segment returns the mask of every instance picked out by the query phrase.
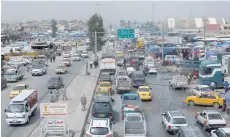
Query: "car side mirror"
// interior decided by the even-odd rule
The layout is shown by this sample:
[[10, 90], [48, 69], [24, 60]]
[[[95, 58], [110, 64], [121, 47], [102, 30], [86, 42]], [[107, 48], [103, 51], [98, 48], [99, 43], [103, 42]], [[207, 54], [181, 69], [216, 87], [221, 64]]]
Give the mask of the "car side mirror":
[[119, 97], [122, 99], [122, 96]]
[[92, 99], [92, 102], [96, 101], [94, 100], [96, 99]]
[[4, 108], [4, 112], [7, 112], [6, 108], [5, 110]]
[[165, 113], [160, 114], [163, 116], [165, 116]]
[[149, 88], [152, 90], [152, 87]]

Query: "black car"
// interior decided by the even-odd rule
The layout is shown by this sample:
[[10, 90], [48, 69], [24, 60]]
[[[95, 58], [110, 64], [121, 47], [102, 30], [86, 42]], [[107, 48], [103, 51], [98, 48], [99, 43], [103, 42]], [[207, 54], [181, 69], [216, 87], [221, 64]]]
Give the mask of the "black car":
[[47, 84], [48, 89], [60, 89], [63, 85], [63, 80], [61, 76], [55, 76], [51, 77], [48, 81], [48, 86]]
[[7, 82], [6, 77], [5, 79], [2, 75], [1, 80], [1, 89], [5, 88], [6, 86], [7, 88]]
[[110, 96], [98, 96], [94, 99], [94, 103], [92, 109], [92, 117], [97, 118], [111, 118], [109, 119], [113, 120], [113, 116], [112, 101]]
[[108, 82], [112, 83], [111, 75], [109, 73], [103, 72], [102, 72], [100, 76], [100, 82]]
[[145, 74], [141, 71], [136, 71], [134, 72], [133, 72], [131, 76], [132, 82], [133, 87], [138, 87], [146, 84]]

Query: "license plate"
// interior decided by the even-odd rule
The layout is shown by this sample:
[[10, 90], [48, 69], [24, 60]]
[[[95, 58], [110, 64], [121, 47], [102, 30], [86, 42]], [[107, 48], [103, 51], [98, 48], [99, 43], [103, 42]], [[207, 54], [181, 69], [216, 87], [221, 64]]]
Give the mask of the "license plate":
[[13, 120], [13, 122], [17, 122], [17, 120]]
[[100, 118], [101, 117], [105, 117], [105, 115], [103, 114], [98, 114]]
[[146, 94], [141, 94], [142, 96], [146, 96]]

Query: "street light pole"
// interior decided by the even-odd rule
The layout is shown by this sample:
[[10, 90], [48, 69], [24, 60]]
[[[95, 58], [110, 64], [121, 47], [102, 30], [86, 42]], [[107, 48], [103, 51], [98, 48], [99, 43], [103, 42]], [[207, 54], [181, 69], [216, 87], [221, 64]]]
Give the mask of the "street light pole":
[[206, 21], [208, 20], [205, 19], [203, 20], [204, 24], [204, 53], [206, 50]]
[[102, 4], [96, 4], [98, 7], [98, 13], [100, 17], [100, 6], [102, 6]]

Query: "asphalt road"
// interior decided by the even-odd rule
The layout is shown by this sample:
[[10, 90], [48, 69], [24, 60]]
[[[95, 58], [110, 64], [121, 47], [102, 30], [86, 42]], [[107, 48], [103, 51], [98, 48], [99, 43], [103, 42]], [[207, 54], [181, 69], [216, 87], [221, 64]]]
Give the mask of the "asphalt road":
[[[8, 107], [7, 106], [9, 102], [9, 93], [13, 86], [19, 83], [25, 83], [29, 85], [29, 86], [38, 90], [38, 95], [39, 103], [45, 102], [49, 102], [49, 96], [47, 96], [49, 90], [47, 88], [47, 82], [50, 77], [57, 74], [55, 74], [55, 69], [57, 65], [61, 63], [62, 57], [57, 57], [55, 63], [49, 63], [48, 73], [43, 76], [31, 76], [30, 74], [26, 74], [26, 76], [20, 81], [16, 83], [9, 83], [7, 88], [3, 89], [1, 92], [2, 96], [1, 97], [1, 110], [3, 114], [1, 116], [1, 131], [2, 129], [1, 136], [4, 137], [26, 137], [36, 124], [40, 117], [40, 113], [38, 108], [38, 110], [36, 116], [31, 118], [30, 124], [26, 125], [22, 125], [10, 126], [6, 124], [5, 119], [4, 109]], [[72, 62], [72, 66], [68, 68], [68, 72], [67, 73], [62, 75], [64, 82], [65, 85], [68, 85], [71, 81], [81, 70], [83, 66], [83, 62]], [[72, 53], [76, 50], [73, 48]]]
[[[182, 112], [185, 116], [190, 126], [191, 125], [195, 125], [201, 128], [202, 129], [201, 125], [197, 125], [195, 119], [194, 114], [205, 109], [215, 109], [211, 107], [198, 106], [190, 107], [183, 103], [185, 97], [189, 94], [185, 91], [181, 90], [175, 90], [171, 89], [168, 85], [168, 80], [163, 80], [164, 75], [165, 76], [170, 74], [168, 73], [158, 73], [158, 75], [150, 75], [146, 76], [147, 82], [152, 88], [152, 94], [153, 98], [151, 102], [143, 102], [143, 104], [144, 112], [147, 124], [147, 137], [169, 137], [174, 136], [167, 133], [166, 132], [161, 122], [161, 113], [165, 112], [169, 110], [178, 110]], [[124, 136], [124, 127], [123, 120], [121, 120], [121, 100], [120, 95], [114, 94], [112, 98], [116, 101], [113, 105], [115, 120], [115, 124], [113, 125], [114, 133], [114, 137], [120, 137]], [[132, 92], [136, 93], [137, 89], [133, 88]], [[88, 123], [91, 117], [91, 115], [89, 119], [88, 117]], [[227, 122], [230, 119], [226, 119]]]

